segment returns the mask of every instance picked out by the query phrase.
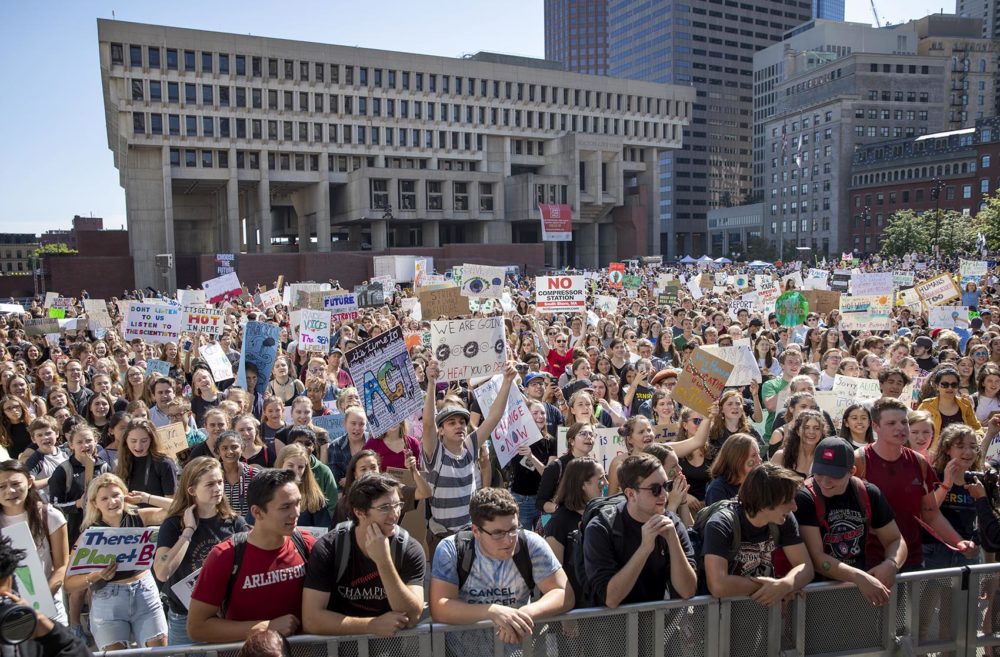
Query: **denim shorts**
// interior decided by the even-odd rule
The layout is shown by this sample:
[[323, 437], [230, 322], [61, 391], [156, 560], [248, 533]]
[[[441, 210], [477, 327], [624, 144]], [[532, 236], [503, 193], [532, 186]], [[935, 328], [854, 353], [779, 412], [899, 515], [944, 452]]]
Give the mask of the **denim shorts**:
[[145, 647], [147, 642], [155, 638], [167, 636], [168, 628], [158, 590], [151, 573], [148, 571], [136, 582], [122, 584], [111, 582], [93, 591], [90, 619], [91, 631], [98, 649], [104, 650], [110, 645], [120, 643], [127, 644], [133, 639], [140, 647]]

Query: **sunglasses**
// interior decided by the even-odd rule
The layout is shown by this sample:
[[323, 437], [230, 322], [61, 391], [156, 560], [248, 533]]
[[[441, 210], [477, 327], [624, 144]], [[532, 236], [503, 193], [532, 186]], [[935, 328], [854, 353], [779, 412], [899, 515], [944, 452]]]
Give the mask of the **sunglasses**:
[[668, 481], [663, 484], [656, 483], [646, 487], [638, 486], [634, 487], [635, 490], [648, 490], [654, 497], [658, 497], [665, 493], [669, 493], [672, 489], [672, 481]]
[[975, 357], [989, 357], [989, 353], [986, 351], [978, 351], [971, 354]]
[[688, 420], [692, 422], [697, 426], [698, 426], [702, 423], [703, 419], [704, 418], [691, 418]]
[[950, 389], [951, 388], [959, 388], [959, 382], [947, 381], [942, 381], [938, 383], [938, 387]]

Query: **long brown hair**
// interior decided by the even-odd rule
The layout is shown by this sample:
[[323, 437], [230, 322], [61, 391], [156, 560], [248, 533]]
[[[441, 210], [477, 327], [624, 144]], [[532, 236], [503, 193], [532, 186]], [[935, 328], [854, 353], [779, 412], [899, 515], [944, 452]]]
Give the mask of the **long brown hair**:
[[802, 411], [796, 418], [792, 430], [786, 433], [782, 445], [782, 466], [794, 471], [797, 463], [799, 450], [802, 442], [801, 433], [806, 422], [812, 420], [818, 422], [820, 427], [820, 431], [825, 433], [826, 429], [824, 416], [818, 411], [806, 409]]
[[45, 504], [33, 482], [32, 476], [26, 466], [18, 461], [11, 459], [0, 463], [0, 473], [15, 473], [23, 475], [26, 481], [27, 493], [24, 504], [27, 523], [34, 542], [38, 544], [48, 539], [49, 533], [44, 510]]
[[[222, 472], [222, 467], [220, 462], [214, 458], [206, 456], [194, 458], [186, 464], [180, 474], [178, 484], [175, 491], [172, 502], [167, 513], [168, 517], [173, 516], [182, 517], [186, 509], [197, 503], [196, 496], [188, 490], [197, 487], [202, 477], [215, 470]], [[227, 498], [224, 494], [221, 500], [216, 506], [216, 512], [219, 517], [229, 519], [237, 515], [231, 506]], [[127, 451], [127, 447], [122, 448]]]
[[166, 457], [159, 447], [159, 438], [156, 428], [150, 420], [141, 418], [134, 418], [129, 421], [124, 431], [122, 444], [118, 454], [118, 461], [115, 473], [120, 479], [127, 482], [131, 473], [134, 458], [127, 444], [128, 435], [134, 430], [143, 430], [150, 436], [149, 458], [165, 459]]

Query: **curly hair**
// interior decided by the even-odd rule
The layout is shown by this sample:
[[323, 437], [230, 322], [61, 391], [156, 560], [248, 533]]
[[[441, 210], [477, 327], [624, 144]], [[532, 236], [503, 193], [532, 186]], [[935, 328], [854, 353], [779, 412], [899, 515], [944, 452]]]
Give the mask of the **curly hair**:
[[825, 421], [823, 416], [819, 411], [811, 410], [803, 410], [797, 417], [791, 430], [785, 436], [782, 445], [782, 461], [781, 465], [789, 469], [794, 470], [798, 457], [799, 450], [802, 443], [801, 434], [806, 422], [813, 420], [819, 424], [821, 432], [825, 426]]

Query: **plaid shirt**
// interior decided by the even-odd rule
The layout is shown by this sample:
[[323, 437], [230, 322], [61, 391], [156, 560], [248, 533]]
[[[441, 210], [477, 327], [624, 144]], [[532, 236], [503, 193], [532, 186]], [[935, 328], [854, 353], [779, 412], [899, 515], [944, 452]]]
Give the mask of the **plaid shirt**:
[[328, 449], [328, 463], [338, 485], [346, 476], [349, 463], [352, 457], [348, 436], [346, 434], [331, 440]]

